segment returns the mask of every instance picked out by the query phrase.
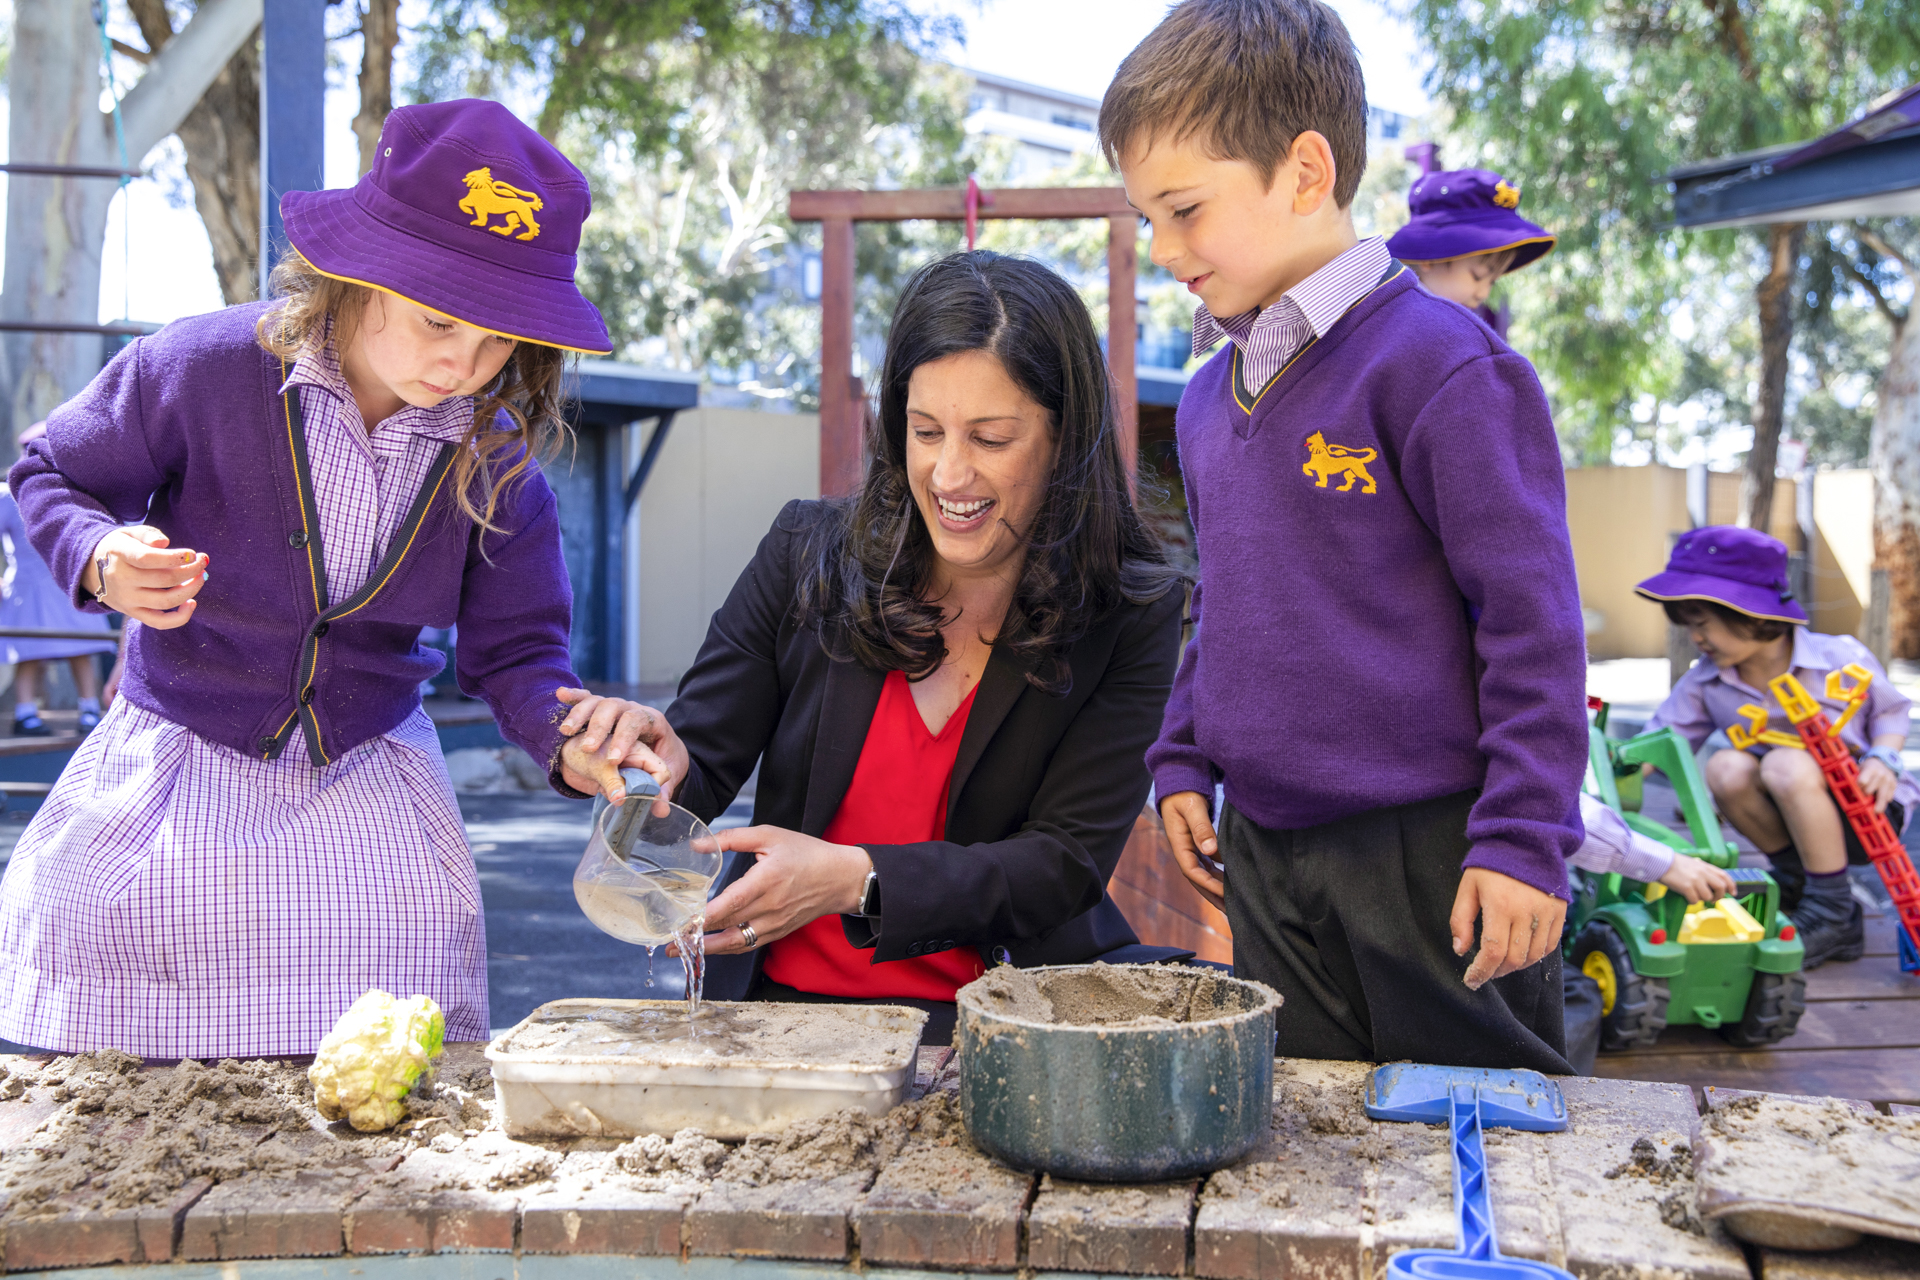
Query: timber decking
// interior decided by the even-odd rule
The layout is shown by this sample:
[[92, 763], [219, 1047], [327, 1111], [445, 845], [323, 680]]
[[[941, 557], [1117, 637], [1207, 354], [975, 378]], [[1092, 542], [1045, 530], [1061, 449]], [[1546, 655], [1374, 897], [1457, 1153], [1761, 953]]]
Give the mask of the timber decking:
[[[1737, 1050], [1715, 1032], [1693, 1026], [1668, 1028], [1650, 1050], [1600, 1054], [1595, 1076], [1804, 1095], [1844, 1097], [1882, 1103], [1920, 1104], [1920, 975], [1901, 974], [1896, 960], [1896, 918], [1889, 912], [1867, 918], [1868, 952], [1859, 961], [1827, 963], [1807, 974], [1808, 1008], [1795, 1035], [1779, 1045], [1757, 1050]], [[1142, 813], [1109, 887], [1143, 942], [1191, 949], [1204, 958], [1231, 963], [1231, 934], [1223, 915], [1204, 902], [1180, 874], [1155, 815]], [[1765, 865], [1762, 857], [1749, 853], [1743, 860]]]

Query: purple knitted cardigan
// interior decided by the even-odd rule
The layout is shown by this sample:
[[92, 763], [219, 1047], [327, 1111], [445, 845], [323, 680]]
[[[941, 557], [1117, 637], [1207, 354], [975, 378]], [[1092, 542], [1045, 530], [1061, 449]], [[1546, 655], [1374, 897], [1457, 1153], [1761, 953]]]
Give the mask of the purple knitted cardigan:
[[1195, 372], [1177, 411], [1177, 439], [1201, 565], [1191, 610], [1196, 626], [1148, 763], [1161, 796], [1224, 784], [1227, 801], [1262, 826], [1299, 830], [1367, 811], [1476, 789], [1465, 866], [1489, 868], [1565, 898], [1565, 859], [1582, 840], [1576, 800], [1587, 761], [1584, 630], [1566, 521], [1563, 471], [1546, 399], [1531, 367], [1465, 309], [1427, 294], [1401, 269], [1371, 291], [1255, 396], [1238, 387], [1233, 346]]
[[500, 531], [483, 535], [453, 500], [448, 477], [453, 448], [443, 450], [381, 564], [353, 597], [328, 602], [322, 546], [305, 459], [297, 393], [281, 397], [282, 363], [257, 345], [254, 327], [267, 303], [255, 303], [178, 321], [129, 345], [77, 396], [50, 415], [46, 432], [11, 469], [10, 482], [35, 546], [80, 608], [104, 611], [78, 587], [89, 557], [104, 535], [127, 522], [160, 528], [175, 546], [207, 553], [210, 571], [192, 619], [180, 629], [136, 629], [119, 695], [212, 741], [255, 756], [274, 757], [297, 737], [316, 766], [396, 727], [418, 706], [418, 686], [443, 668], [444, 658], [417, 643], [422, 626], [459, 626], [456, 658], [461, 688], [486, 700], [506, 736], [553, 771], [560, 747], [558, 687], [579, 685], [569, 662], [570, 593], [552, 490], [536, 466], [507, 489], [495, 518]]

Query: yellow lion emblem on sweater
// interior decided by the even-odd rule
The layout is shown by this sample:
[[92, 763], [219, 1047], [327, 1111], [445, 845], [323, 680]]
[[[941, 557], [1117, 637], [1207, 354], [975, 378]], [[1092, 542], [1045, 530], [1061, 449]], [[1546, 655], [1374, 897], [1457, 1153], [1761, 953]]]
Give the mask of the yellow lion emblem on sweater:
[[[463, 175], [469, 193], [458, 204], [460, 211], [473, 215], [471, 226], [482, 226], [502, 236], [508, 236], [520, 229], [519, 240], [532, 240], [542, 231], [532, 214], [544, 208], [540, 195], [494, 179], [489, 168], [483, 167]], [[504, 225], [490, 226], [488, 221], [497, 214], [506, 216]]]
[[1352, 490], [1356, 481], [1365, 482], [1361, 493], [1372, 494], [1377, 493], [1377, 484], [1364, 465], [1378, 456], [1374, 448], [1356, 449], [1327, 444], [1321, 432], [1315, 432], [1305, 441], [1310, 457], [1303, 467], [1303, 473], [1317, 478], [1315, 487], [1326, 488], [1332, 476], [1343, 475], [1346, 482], [1338, 490], [1344, 492]]

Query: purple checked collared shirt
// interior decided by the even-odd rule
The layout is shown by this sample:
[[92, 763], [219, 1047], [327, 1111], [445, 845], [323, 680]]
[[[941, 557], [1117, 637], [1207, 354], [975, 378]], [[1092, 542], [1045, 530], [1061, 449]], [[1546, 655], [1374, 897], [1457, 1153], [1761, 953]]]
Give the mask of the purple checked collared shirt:
[[[1893, 685], [1881, 665], [1864, 644], [1851, 636], [1816, 633], [1803, 626], [1795, 628], [1790, 662], [1792, 673], [1835, 721], [1845, 711], [1845, 704], [1826, 695], [1827, 674], [1854, 663], [1874, 673], [1864, 708], [1841, 730], [1840, 738], [1857, 758], [1881, 735], [1907, 735], [1912, 702]], [[1766, 728], [1793, 735], [1794, 727], [1769, 690], [1757, 689], [1743, 681], [1733, 667], [1721, 669], [1702, 656], [1681, 678], [1645, 726], [1649, 732], [1668, 726], [1677, 730], [1696, 752], [1715, 731], [1748, 722], [1739, 709], [1746, 705], [1761, 706], [1770, 714]], [[1902, 776], [1893, 798], [1912, 819], [1920, 789], [1910, 773]], [[1763, 744], [1750, 749], [1760, 755], [1771, 749]]]
[[1286, 292], [1277, 303], [1223, 320], [1214, 317], [1202, 303], [1194, 315], [1192, 353], [1198, 357], [1226, 337], [1241, 349], [1243, 383], [1251, 390], [1258, 391], [1310, 341], [1325, 334], [1342, 315], [1377, 285], [1393, 259], [1380, 236], [1359, 241]]

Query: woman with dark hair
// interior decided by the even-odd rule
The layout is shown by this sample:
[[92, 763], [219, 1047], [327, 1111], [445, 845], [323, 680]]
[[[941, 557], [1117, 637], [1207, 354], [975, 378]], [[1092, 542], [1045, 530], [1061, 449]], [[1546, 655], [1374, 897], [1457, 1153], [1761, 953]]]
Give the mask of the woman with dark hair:
[[708, 995], [724, 998], [911, 1001], [935, 1013], [929, 1037], [948, 1034], [955, 991], [997, 961], [1024, 965], [1184, 955], [1142, 946], [1104, 890], [1150, 785], [1143, 754], [1157, 732], [1177, 661], [1183, 603], [1178, 576], [1136, 514], [1120, 454], [1106, 365], [1085, 307], [1064, 279], [1034, 263], [978, 250], [937, 260], [911, 279], [894, 313], [863, 485], [847, 500], [789, 504], [720, 610], [669, 711], [645, 732], [678, 802], [709, 820], [725, 809], [760, 762], [753, 826], [720, 833], [725, 847], [742, 853], [708, 911]]

